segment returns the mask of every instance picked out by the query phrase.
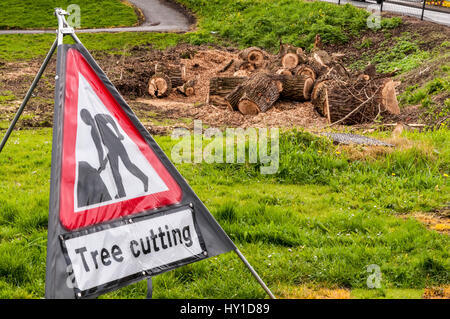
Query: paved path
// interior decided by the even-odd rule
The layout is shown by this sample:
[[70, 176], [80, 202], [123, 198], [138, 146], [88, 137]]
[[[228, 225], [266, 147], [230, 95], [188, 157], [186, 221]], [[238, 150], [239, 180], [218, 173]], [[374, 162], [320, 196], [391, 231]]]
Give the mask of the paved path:
[[[383, 12], [388, 11], [388, 12], [420, 18], [422, 13], [422, 9], [407, 6], [403, 6], [399, 4], [389, 3], [383, 3]], [[450, 26], [450, 13], [445, 13], [427, 10], [425, 10], [424, 15], [424, 20], [425, 20], [445, 25]], [[341, 4], [349, 3], [357, 7], [366, 8], [369, 6], [371, 6], [380, 8], [380, 5], [376, 4], [376, 2], [365, 2], [346, 0], [341, 0]], [[338, 3], [338, 0], [319, 0], [321, 1], [333, 3]], [[417, 2], [413, 3], [417, 5]]]
[[[141, 9], [147, 19], [142, 25], [134, 27], [104, 28], [90, 29], [77, 29], [76, 33], [91, 33], [106, 32], [110, 33], [117, 32], [188, 32], [190, 25], [189, 18], [178, 10], [172, 5], [163, 0], [128, 0]], [[383, 7], [383, 11], [387, 11], [400, 14], [416, 17], [420, 17], [422, 10], [418, 8], [409, 7], [391, 3], [384, 3]], [[450, 14], [426, 10], [424, 14], [424, 20], [426, 20], [445, 25], [450, 26]], [[0, 30], [0, 34], [29, 34], [56, 33], [56, 30]], [[341, 4], [349, 3], [357, 7], [366, 8], [369, 6], [380, 7], [376, 2], [363, 2], [347, 0], [341, 0]], [[337, 4], [339, 0], [319, 0]]]
[[[172, 5], [163, 0], [128, 0], [141, 9], [147, 19], [142, 25], [134, 27], [103, 28], [89, 29], [76, 29], [76, 33], [91, 33], [106, 32], [110, 33], [117, 32], [188, 32], [190, 24], [189, 18], [178, 10]], [[56, 30], [0, 30], [0, 34], [31, 34], [56, 33]]]

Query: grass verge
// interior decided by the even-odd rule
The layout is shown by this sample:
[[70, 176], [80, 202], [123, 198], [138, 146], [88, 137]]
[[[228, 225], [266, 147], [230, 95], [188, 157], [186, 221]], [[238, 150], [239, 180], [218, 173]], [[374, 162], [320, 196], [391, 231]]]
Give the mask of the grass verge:
[[[336, 148], [326, 141], [302, 132], [291, 131], [282, 133], [280, 143], [280, 171], [274, 176], [261, 176], [255, 164], [178, 164], [177, 167], [219, 222], [277, 295], [286, 294], [286, 287], [309, 285], [355, 290], [355, 297], [393, 297], [389, 289], [412, 289], [413, 293], [401, 295], [416, 297], [416, 291], [431, 286], [447, 285], [450, 281], [450, 240], [448, 236], [430, 230], [414, 219], [399, 218], [396, 214], [417, 211], [430, 211], [450, 203], [449, 180], [443, 175], [449, 172], [449, 130], [442, 129], [424, 134], [406, 132], [403, 137], [414, 142], [415, 147], [380, 154], [368, 160], [350, 160], [344, 150]], [[51, 147], [51, 129], [15, 131], [0, 158], [0, 296], [25, 298], [42, 297], [44, 292], [46, 236]], [[265, 294], [234, 254], [230, 253], [181, 268], [155, 277], [155, 298], [263, 298]], [[369, 264], [379, 265], [382, 275], [382, 291], [364, 293], [357, 289], [366, 289]], [[145, 293], [145, 282], [140, 282], [104, 296], [104, 298], [141, 298]], [[158, 142], [168, 155], [177, 142], [168, 137], [157, 137]]]

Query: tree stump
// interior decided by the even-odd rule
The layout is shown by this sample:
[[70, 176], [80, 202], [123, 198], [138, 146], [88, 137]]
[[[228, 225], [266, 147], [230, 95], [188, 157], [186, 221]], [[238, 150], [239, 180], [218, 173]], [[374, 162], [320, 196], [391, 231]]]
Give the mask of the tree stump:
[[172, 84], [170, 79], [167, 75], [163, 74], [156, 74], [150, 78], [148, 86], [148, 92], [151, 96], [159, 98], [165, 97], [169, 95], [172, 89]]

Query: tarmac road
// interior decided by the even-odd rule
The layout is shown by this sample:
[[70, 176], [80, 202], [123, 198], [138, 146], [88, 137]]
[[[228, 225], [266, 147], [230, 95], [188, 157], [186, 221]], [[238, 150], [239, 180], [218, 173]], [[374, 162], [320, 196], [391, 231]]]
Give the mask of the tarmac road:
[[[141, 9], [147, 19], [142, 25], [134, 27], [105, 28], [87, 29], [77, 29], [76, 33], [91, 33], [106, 32], [110, 33], [117, 32], [185, 32], [189, 31], [190, 25], [190, 19], [170, 2], [163, 0], [128, 0]], [[383, 3], [383, 11], [387, 11], [399, 14], [411, 16], [420, 18], [422, 9], [403, 6], [398, 4], [388, 3]], [[450, 14], [426, 10], [424, 14], [424, 20], [426, 20], [445, 25], [450, 26]], [[0, 34], [26, 34], [55, 33], [55, 30], [0, 30]], [[377, 7], [381, 7], [374, 2], [365, 2], [346, 0], [341, 0], [341, 4], [349, 3], [357, 7], [366, 8], [370, 6]], [[338, 0], [319, 0], [325, 2], [338, 3]]]
[[[104, 28], [88, 29], [76, 29], [76, 33], [91, 33], [106, 32], [110, 33], [117, 32], [185, 32], [189, 31], [190, 25], [190, 21], [188, 17], [173, 5], [166, 1], [162, 0], [128, 0], [141, 9], [146, 19], [142, 25], [134, 27]], [[52, 33], [56, 33], [56, 30], [0, 30], [0, 34], [29, 34]], [[81, 10], [81, 18], [82, 16], [82, 8]]]

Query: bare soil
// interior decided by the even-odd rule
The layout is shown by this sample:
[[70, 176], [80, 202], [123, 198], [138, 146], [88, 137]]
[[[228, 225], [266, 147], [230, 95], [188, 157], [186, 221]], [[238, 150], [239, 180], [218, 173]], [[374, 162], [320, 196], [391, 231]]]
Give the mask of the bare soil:
[[[312, 104], [308, 102], [279, 101], [267, 112], [252, 116], [229, 111], [213, 100], [206, 104], [209, 87], [209, 79], [214, 76], [225, 76], [234, 74], [234, 67], [229, 68], [226, 72], [218, 73], [231, 59], [238, 60], [237, 56], [239, 52], [236, 48], [212, 46], [196, 46], [181, 44], [166, 50], [157, 50], [148, 45], [132, 47], [119, 54], [113, 54], [106, 52], [91, 52], [99, 64], [137, 115], [153, 134], [167, 134], [174, 127], [192, 127], [194, 120], [202, 120], [204, 124], [219, 127], [278, 127], [283, 128], [298, 127], [317, 129], [323, 128], [327, 123], [313, 108]], [[42, 57], [25, 62], [14, 62], [0, 63], [0, 123], [11, 120], [42, 62]], [[174, 65], [184, 65], [186, 69], [186, 80], [196, 79], [195, 95], [186, 97], [174, 90], [168, 97], [161, 99], [152, 99], [147, 91], [148, 81], [154, 70], [155, 63], [162, 62]], [[52, 126], [54, 90], [55, 58], [53, 58], [27, 106], [25, 113], [18, 125], [22, 127], [31, 127]], [[405, 32], [410, 32], [424, 38], [423, 49], [431, 49], [450, 38], [450, 28], [409, 17], [403, 17], [404, 23], [399, 27], [390, 31], [392, 35], [391, 39]], [[329, 45], [324, 48], [331, 53], [344, 53], [343, 63], [349, 65], [358, 59], [362, 53], [377, 50], [386, 39], [382, 32], [367, 31], [362, 37], [372, 39], [372, 45], [368, 48], [356, 48], [353, 40], [344, 45]], [[425, 81], [433, 77], [433, 68], [439, 68], [439, 64], [407, 73], [398, 89], [400, 94], [409, 85]], [[383, 120], [389, 122], [417, 123], [422, 112], [418, 106], [404, 108], [401, 115]], [[1, 95], [10, 95], [11, 91], [15, 99], [1, 100]]]

